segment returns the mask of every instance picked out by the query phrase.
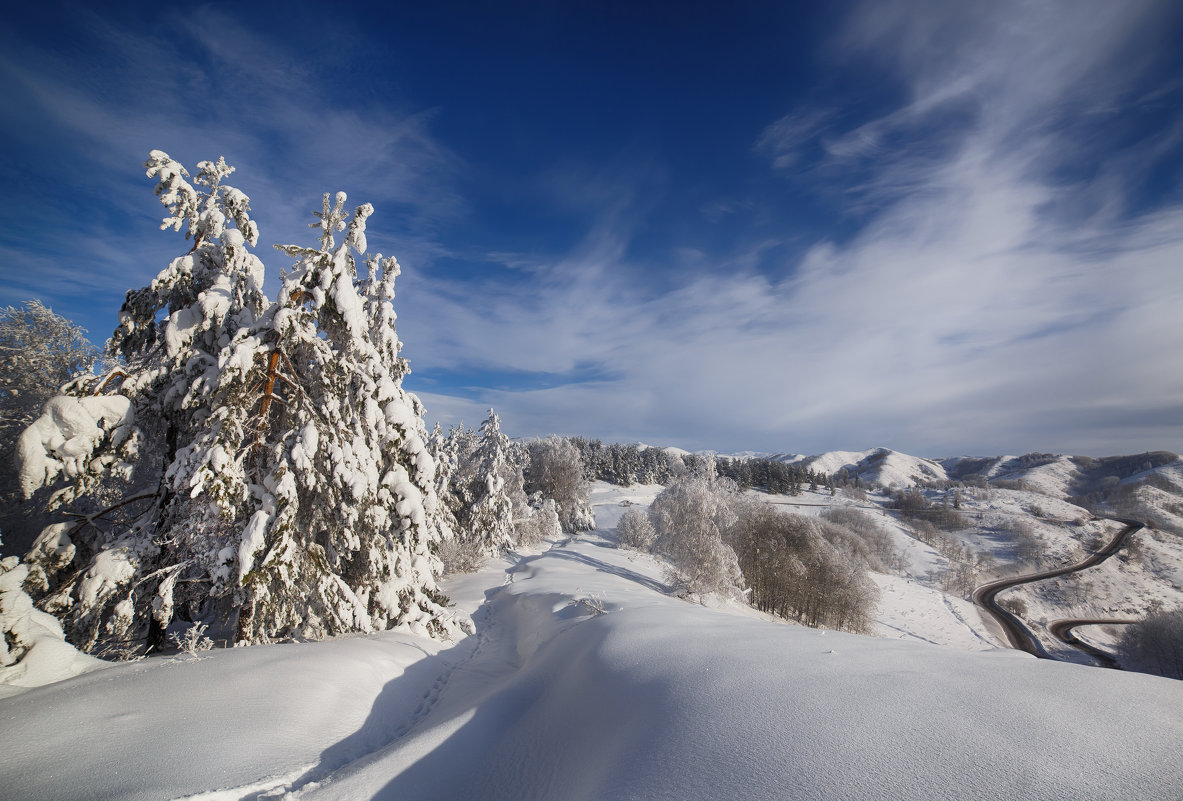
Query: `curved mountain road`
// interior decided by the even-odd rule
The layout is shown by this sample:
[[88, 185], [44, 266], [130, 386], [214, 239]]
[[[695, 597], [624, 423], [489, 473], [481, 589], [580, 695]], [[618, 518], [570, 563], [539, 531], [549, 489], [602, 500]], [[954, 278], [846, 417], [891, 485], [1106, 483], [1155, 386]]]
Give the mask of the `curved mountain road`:
[[1112, 655], [1081, 640], [1072, 631], [1079, 626], [1092, 625], [1132, 624], [1137, 621], [1130, 619], [1059, 619], [1048, 624], [1048, 630], [1055, 638], [1090, 655], [1103, 667], [1115, 669], [1120, 669], [1118, 664]]
[[[1105, 546], [1079, 563], [1060, 568], [1002, 579], [982, 585], [973, 591], [973, 601], [997, 620], [1005, 632], [1012, 647], [1032, 654], [1040, 658], [1052, 658], [1017, 616], [1000, 606], [995, 597], [1003, 591], [1017, 586], [1081, 571], [1099, 564], [1117, 553], [1123, 547], [1130, 536], [1146, 526], [1143, 522], [1120, 518], [1105, 518], [1126, 524]], [[1059, 628], [1065, 635], [1052, 634], [1060, 640], [1094, 656], [1104, 653], [1082, 643], [1070, 634], [1075, 626], [1098, 621], [1073, 620], [1055, 621], [1064, 625]], [[1107, 662], [1112, 663], [1112, 658], [1104, 654]], [[1129, 621], [1102, 621], [1107, 623]]]

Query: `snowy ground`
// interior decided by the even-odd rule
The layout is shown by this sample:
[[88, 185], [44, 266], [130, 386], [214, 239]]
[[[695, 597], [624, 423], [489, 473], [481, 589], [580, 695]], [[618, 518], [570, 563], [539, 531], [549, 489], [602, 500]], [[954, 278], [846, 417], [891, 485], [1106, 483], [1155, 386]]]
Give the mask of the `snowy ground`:
[[457, 605], [473, 613], [478, 634], [452, 644], [389, 633], [328, 641], [212, 652], [204, 657], [159, 658], [108, 668], [0, 700], [0, 794], [6, 798], [395, 799], [713, 799], [734, 797], [816, 799], [1166, 798], [1183, 785], [1176, 747], [1183, 738], [1183, 682], [1036, 660], [1006, 650], [988, 650], [972, 611], [906, 579], [882, 578], [881, 632], [886, 636], [943, 641], [958, 648], [818, 631], [769, 621], [749, 609], [707, 609], [666, 596], [657, 560], [615, 548], [612, 530], [625, 502], [647, 503], [659, 489], [599, 487], [594, 495], [601, 532], [548, 543], [447, 583]]
[[977, 651], [1005, 648], [1005, 638], [995, 634], [983, 620], [977, 608], [970, 602], [919, 584], [914, 580], [877, 574], [871, 574], [880, 591], [880, 601], [875, 617], [874, 633], [880, 637], [916, 641]]

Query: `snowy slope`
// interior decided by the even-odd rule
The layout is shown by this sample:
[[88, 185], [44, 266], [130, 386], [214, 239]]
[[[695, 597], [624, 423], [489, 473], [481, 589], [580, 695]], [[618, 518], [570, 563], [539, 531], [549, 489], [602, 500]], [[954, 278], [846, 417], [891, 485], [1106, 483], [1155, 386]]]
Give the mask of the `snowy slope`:
[[[171, 798], [240, 799], [284, 795], [313, 799], [784, 799], [1167, 798], [1183, 784], [1176, 744], [1183, 740], [1183, 682], [1035, 660], [1005, 650], [982, 652], [818, 631], [768, 621], [748, 609], [706, 609], [662, 593], [661, 565], [651, 557], [618, 550], [609, 529], [518, 555], [446, 586], [456, 601], [474, 613], [478, 634], [450, 645], [393, 634], [215, 652], [204, 658], [154, 659], [99, 671], [0, 701], [0, 795], [13, 798]], [[606, 528], [619, 518], [621, 499], [645, 503], [658, 488], [637, 488], [640, 495], [599, 487], [597, 515]], [[891, 611], [897, 624], [943, 602], [916, 603], [907, 583], [883, 590], [909, 597]]]
[[979, 612], [972, 602], [954, 597], [906, 578], [876, 574], [871, 575], [880, 592], [880, 600], [875, 614], [874, 633], [883, 638], [923, 642], [975, 651], [993, 650], [1006, 647], [1005, 638], [994, 634], [983, 621]]

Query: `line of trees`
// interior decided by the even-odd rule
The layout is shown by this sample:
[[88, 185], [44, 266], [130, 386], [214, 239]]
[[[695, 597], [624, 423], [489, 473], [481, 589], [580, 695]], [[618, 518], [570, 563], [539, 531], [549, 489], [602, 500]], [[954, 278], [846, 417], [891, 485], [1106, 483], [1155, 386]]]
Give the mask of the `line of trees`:
[[704, 475], [713, 471], [713, 477], [729, 478], [740, 490], [756, 488], [775, 494], [798, 495], [807, 488], [814, 492], [823, 489], [835, 494], [836, 486], [832, 476], [793, 464], [765, 458], [735, 459], [702, 454], [682, 453], [636, 444], [605, 444], [597, 439], [573, 437], [568, 441], [578, 450], [586, 477], [592, 480], [601, 480], [621, 486], [631, 486], [635, 484], [668, 485], [688, 475]]
[[666, 485], [684, 476], [701, 470], [706, 458], [693, 454], [680, 455], [663, 449], [632, 444], [615, 443], [606, 445], [600, 440], [575, 436], [568, 440], [579, 454], [586, 477], [591, 480], [600, 480], [620, 486], [631, 486], [635, 484]]
[[[900, 512], [915, 538], [931, 546], [948, 561], [942, 577], [942, 586], [946, 592], [968, 598], [984, 576], [995, 571], [996, 565], [993, 555], [988, 552], [979, 552], [956, 536], [950, 533], [968, 528], [973, 524], [962, 511], [962, 488], [954, 487], [943, 493], [939, 502], [932, 499], [921, 487], [896, 490], [887, 506]], [[1039, 549], [1041, 544], [1028, 528], [1013, 533], [1024, 556], [1029, 556], [1031, 549]]]
[[746, 459], [732, 459], [721, 457], [717, 459], [718, 475], [732, 480], [742, 490], [757, 488], [773, 494], [798, 495], [806, 488], [814, 492], [824, 489], [832, 495], [836, 494], [836, 487], [833, 477], [801, 466], [764, 458]]

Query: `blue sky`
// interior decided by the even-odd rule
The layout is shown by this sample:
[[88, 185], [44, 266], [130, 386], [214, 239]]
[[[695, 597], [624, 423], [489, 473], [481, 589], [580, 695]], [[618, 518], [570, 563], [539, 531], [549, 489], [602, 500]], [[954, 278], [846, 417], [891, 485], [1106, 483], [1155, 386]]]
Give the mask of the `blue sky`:
[[866, 3], [393, 3], [336, 10], [331, 4], [29, 4], [10, 12], [0, 36], [0, 215], [0, 305], [38, 297], [103, 340], [111, 332], [124, 291], [145, 284], [186, 246], [178, 234], [157, 230], [162, 211], [140, 164], [155, 147], [188, 164], [222, 155], [239, 169], [230, 181], [251, 197], [273, 288], [286, 259], [269, 244], [312, 241], [307, 225], [325, 190], [374, 204], [369, 247], [399, 257], [398, 325], [413, 372], [406, 382], [426, 402], [430, 418], [476, 424], [493, 405], [513, 435], [561, 433], [712, 449], [814, 452], [882, 446], [932, 456], [1047, 451], [1100, 454], [1183, 447], [1183, 8], [1172, 2], [944, 2], [880, 0]]

